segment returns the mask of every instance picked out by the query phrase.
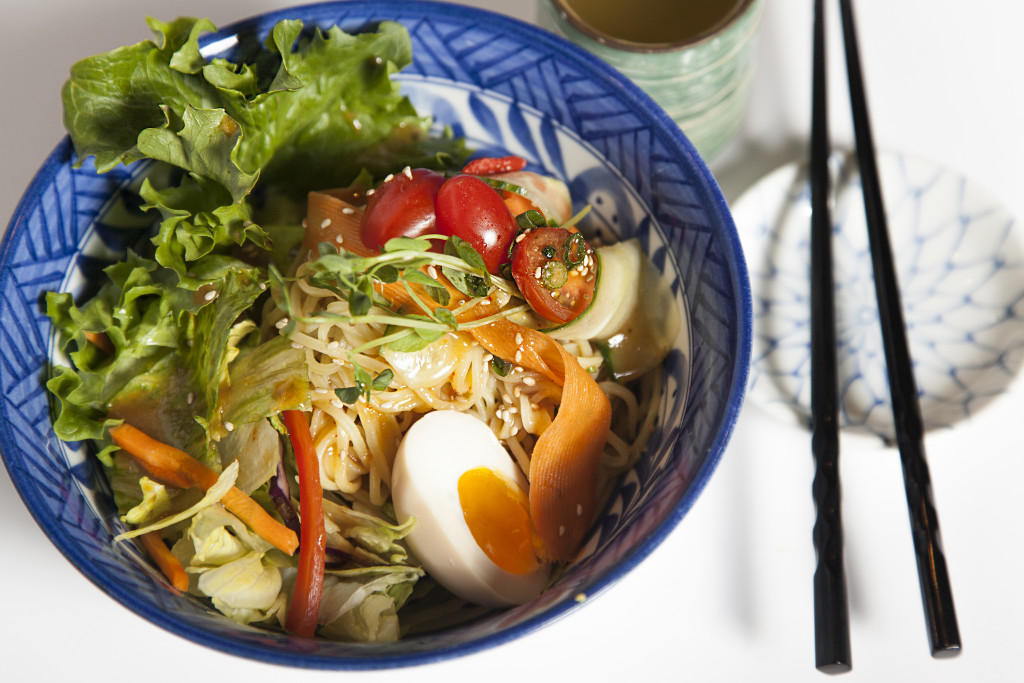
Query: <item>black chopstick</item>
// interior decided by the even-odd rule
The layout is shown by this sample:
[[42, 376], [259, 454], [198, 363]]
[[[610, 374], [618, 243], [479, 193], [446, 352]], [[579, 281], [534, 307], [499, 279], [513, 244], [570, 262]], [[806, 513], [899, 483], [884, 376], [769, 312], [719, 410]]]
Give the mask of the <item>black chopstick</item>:
[[848, 605], [843, 553], [843, 535], [840, 502], [838, 400], [835, 323], [831, 239], [832, 225], [829, 201], [831, 186], [828, 165], [830, 142], [828, 129], [823, 0], [814, 0], [813, 81], [810, 183], [812, 211], [810, 241], [811, 263], [810, 271], [811, 347], [811, 411], [812, 453], [816, 464], [812, 488], [816, 511], [813, 539], [817, 560], [813, 581], [814, 603], [816, 668], [827, 673], [843, 673], [851, 669]]
[[941, 543], [936, 509], [932, 497], [930, 477], [924, 453], [924, 429], [902, 312], [898, 283], [894, 270], [884, 205], [879, 183], [874, 144], [869, 121], [851, 0], [839, 0], [841, 14], [858, 164], [861, 177], [865, 210], [897, 441], [901, 460], [919, 577], [932, 655], [936, 657], [954, 656], [960, 652], [961, 643], [946, 562]]

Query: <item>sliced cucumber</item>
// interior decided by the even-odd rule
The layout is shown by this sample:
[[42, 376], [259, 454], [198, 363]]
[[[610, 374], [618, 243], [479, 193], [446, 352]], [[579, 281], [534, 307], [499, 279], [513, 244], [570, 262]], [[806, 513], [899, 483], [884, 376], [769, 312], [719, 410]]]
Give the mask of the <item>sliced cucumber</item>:
[[641, 252], [639, 242], [635, 239], [595, 249], [598, 276], [593, 301], [578, 317], [567, 323], [544, 331], [552, 337], [559, 340], [592, 339], [605, 339], [616, 331], [634, 307], [637, 294], [637, 276], [640, 271]]
[[593, 302], [579, 317], [569, 323], [544, 331], [554, 338], [562, 341], [584, 339], [596, 341], [609, 366], [610, 373], [617, 379], [624, 381], [638, 376], [660, 364], [673, 346], [680, 329], [681, 316], [671, 291], [636, 238], [596, 249], [595, 253], [598, 263], [598, 276]]

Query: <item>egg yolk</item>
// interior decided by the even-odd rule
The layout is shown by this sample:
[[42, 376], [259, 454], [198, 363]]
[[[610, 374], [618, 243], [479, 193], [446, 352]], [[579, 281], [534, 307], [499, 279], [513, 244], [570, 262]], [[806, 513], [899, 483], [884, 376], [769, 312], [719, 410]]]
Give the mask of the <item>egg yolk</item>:
[[518, 486], [489, 468], [476, 468], [461, 474], [458, 483], [458, 492], [464, 518], [477, 544], [495, 564], [506, 571], [516, 574], [524, 574], [535, 570], [539, 564], [534, 548], [536, 543], [529, 511], [529, 503], [526, 495]]

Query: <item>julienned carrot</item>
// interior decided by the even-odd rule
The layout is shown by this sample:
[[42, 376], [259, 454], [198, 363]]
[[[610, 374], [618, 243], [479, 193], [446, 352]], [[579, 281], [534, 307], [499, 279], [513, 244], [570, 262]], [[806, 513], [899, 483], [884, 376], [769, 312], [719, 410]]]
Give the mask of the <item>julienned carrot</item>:
[[[127, 423], [110, 428], [110, 434], [115, 443], [134, 458], [156, 479], [180, 488], [198, 488], [207, 490], [217, 482], [218, 474], [185, 452], [150, 437]], [[236, 487], [232, 487], [221, 500], [222, 504], [265, 540], [290, 555], [298, 548], [298, 538], [295, 533], [269, 515], [260, 505]]]
[[[478, 342], [496, 356], [540, 373], [563, 387], [561, 404], [554, 419], [538, 440], [531, 455], [530, 478], [530, 506], [534, 524], [549, 559], [563, 561], [573, 560], [594, 517], [598, 463], [609, 433], [611, 410], [607, 396], [571, 355], [556, 341], [546, 334], [520, 326], [505, 318], [494, 323], [468, 330]], [[359, 237], [359, 213], [348, 210], [352, 206], [334, 194], [310, 193], [307, 220], [308, 225], [333, 227], [341, 237], [340, 247], [360, 255], [373, 255]], [[493, 303], [485, 301], [458, 315], [458, 322], [464, 323], [498, 313]], [[397, 308], [410, 305], [408, 294], [399, 283], [383, 285], [382, 292]], [[460, 296], [455, 294], [449, 307], [457, 306]]]
[[320, 480], [320, 467], [307, 420], [301, 411], [290, 410], [282, 412], [282, 418], [288, 430], [296, 460], [299, 482], [301, 544], [295, 584], [286, 619], [286, 629], [303, 637], [312, 638], [315, 634], [318, 620], [323, 589], [326, 547], [326, 535], [323, 506], [323, 492]]
[[140, 535], [140, 540], [148, 553], [174, 588], [183, 592], [187, 591], [189, 587], [189, 578], [184, 568], [180, 562], [172, 553], [158, 531], [154, 531]]

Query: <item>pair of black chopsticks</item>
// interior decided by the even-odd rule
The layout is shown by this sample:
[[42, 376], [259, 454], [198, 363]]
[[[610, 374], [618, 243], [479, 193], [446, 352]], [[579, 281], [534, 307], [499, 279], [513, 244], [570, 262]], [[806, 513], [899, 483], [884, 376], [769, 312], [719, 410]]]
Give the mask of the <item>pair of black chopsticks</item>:
[[[831, 242], [830, 189], [823, 0], [815, 0], [814, 8], [812, 132], [811, 137], [811, 360], [812, 450], [816, 464], [813, 492], [817, 513], [813, 534], [818, 559], [814, 579], [816, 667], [826, 673], [841, 673], [851, 669], [849, 626], [840, 506], [837, 369]], [[858, 164], [860, 172], [896, 434], [901, 461], [931, 651], [934, 657], [954, 656], [962, 649], [958, 626], [923, 447], [924, 429], [907, 341], [897, 280], [895, 274], [864, 91], [857, 40], [850, 0], [839, 0]]]

